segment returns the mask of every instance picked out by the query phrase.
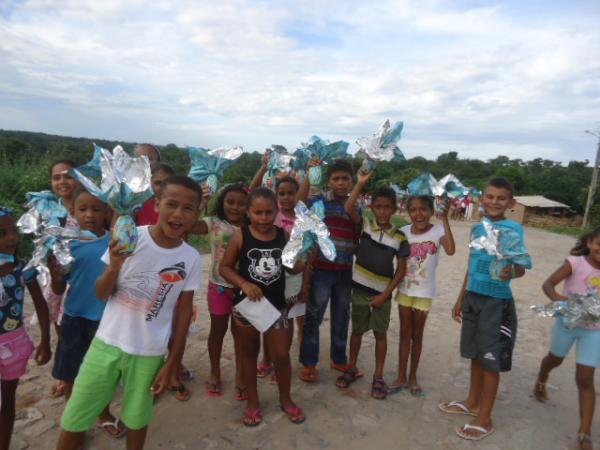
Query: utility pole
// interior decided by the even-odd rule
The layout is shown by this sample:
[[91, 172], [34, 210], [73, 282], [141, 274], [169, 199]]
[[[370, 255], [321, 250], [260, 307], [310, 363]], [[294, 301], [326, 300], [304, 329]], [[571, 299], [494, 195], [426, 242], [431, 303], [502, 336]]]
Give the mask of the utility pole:
[[600, 134], [586, 130], [584, 132], [594, 136], [598, 138], [598, 142], [596, 155], [594, 164], [593, 169], [592, 177], [588, 193], [582, 227], [583, 229], [589, 228], [591, 219], [590, 215], [593, 202], [597, 186], [599, 166], [600, 162]]

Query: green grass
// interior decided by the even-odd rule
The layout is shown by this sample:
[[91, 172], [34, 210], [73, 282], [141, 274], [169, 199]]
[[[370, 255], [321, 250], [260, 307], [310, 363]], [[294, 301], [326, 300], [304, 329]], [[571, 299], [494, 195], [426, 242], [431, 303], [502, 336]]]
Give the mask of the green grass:
[[580, 237], [590, 231], [589, 229], [583, 229], [578, 227], [568, 226], [552, 226], [546, 225], [548, 226], [532, 226], [533, 228], [537, 228], [559, 234], [569, 235], [575, 237]]

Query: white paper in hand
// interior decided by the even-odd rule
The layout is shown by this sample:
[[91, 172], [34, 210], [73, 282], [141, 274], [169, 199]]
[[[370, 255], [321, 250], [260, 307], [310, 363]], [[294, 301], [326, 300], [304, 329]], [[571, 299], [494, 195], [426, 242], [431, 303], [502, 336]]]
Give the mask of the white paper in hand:
[[304, 316], [306, 313], [306, 303], [304, 303], [298, 302], [292, 306], [288, 312], [288, 319], [292, 319], [296, 317]]
[[238, 312], [243, 315], [245, 319], [249, 321], [258, 331], [265, 332], [281, 317], [281, 313], [263, 296], [259, 301], [251, 301], [246, 297], [235, 306]]

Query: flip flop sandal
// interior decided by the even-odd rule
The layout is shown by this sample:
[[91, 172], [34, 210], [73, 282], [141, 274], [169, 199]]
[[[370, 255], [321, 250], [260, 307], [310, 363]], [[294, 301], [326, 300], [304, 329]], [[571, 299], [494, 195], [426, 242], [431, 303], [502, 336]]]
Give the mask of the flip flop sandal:
[[257, 378], [264, 378], [268, 376], [271, 372], [272, 371], [272, 367], [273, 366], [260, 363], [258, 364], [257, 365]]
[[[344, 372], [350, 368], [351, 367], [347, 364], [339, 364], [332, 362], [331, 361], [330, 367], [331, 369], [339, 371], [343, 373]], [[357, 368], [355, 370], [357, 371], [356, 378], [361, 378], [364, 376], [364, 372]]]
[[59, 398], [65, 395], [65, 391], [64, 382], [60, 381], [58, 382], [52, 386], [50, 394], [51, 399], [52, 398]]
[[253, 410], [247, 409], [244, 412], [243, 424], [248, 427], [256, 427], [262, 423], [262, 417], [261, 410], [258, 408]]
[[318, 373], [316, 367], [312, 366], [304, 366], [301, 370], [299, 374], [299, 378], [300, 380], [305, 382], [312, 383], [316, 382], [318, 379]]
[[205, 389], [208, 396], [213, 397], [220, 397], [222, 394], [222, 387], [221, 382], [217, 382], [215, 383], [210, 381], [206, 381], [205, 384]]
[[387, 391], [388, 395], [392, 394], [396, 394], [401, 392], [409, 388], [409, 384], [403, 384], [399, 385], [392, 385], [388, 386]]
[[588, 448], [592, 449], [593, 447], [592, 438], [591, 440], [591, 435], [584, 433], [578, 433], [577, 438], [578, 448], [581, 449]]
[[167, 389], [174, 394], [176, 399], [179, 401], [184, 402], [188, 401], [191, 397], [191, 393], [182, 382], [180, 385], [176, 386], [171, 386]]
[[345, 372], [336, 379], [336, 386], [341, 389], [347, 389], [351, 384], [357, 380], [357, 369], [353, 368], [348, 368]]
[[[479, 441], [492, 434], [495, 430], [492, 426], [488, 429], [483, 427], [469, 424], [466, 424], [461, 427], [456, 428], [456, 434], [460, 437], [466, 440]], [[475, 436], [470, 435], [465, 432], [469, 430], [477, 431], [482, 434]]]
[[418, 385], [412, 385], [414, 386], [410, 386], [409, 391], [411, 395], [412, 396], [416, 398], [424, 398], [426, 395], [423, 389]]
[[[118, 426], [123, 423], [117, 418], [112, 422], [111, 421], [101, 422], [97, 422], [97, 427], [101, 429], [107, 433], [110, 437], [117, 439], [122, 438], [126, 434], [127, 430], [126, 426], [120, 427]], [[117, 431], [115, 433], [109, 431], [110, 427]]]
[[278, 383], [277, 376], [275, 372], [271, 375], [270, 381], [269, 379], [269, 384], [273, 385], [277, 385]]
[[371, 393], [371, 397], [378, 400], [382, 400], [386, 398], [388, 389], [383, 379], [373, 379]]
[[[443, 412], [448, 414], [463, 415], [467, 415], [472, 416], [477, 418], [478, 414], [472, 411], [467, 407], [460, 401], [452, 401], [450, 402], [443, 402], [438, 404], [438, 408]], [[448, 409], [452, 407], [457, 407], [459, 410]]]
[[293, 405], [286, 408], [280, 406], [281, 410], [287, 415], [289, 421], [294, 424], [299, 424], [303, 423], [306, 419], [301, 408], [297, 405]]
[[236, 392], [235, 399], [237, 401], [243, 401], [247, 400], [248, 396], [247, 395], [247, 388], [236, 385], [235, 388]]

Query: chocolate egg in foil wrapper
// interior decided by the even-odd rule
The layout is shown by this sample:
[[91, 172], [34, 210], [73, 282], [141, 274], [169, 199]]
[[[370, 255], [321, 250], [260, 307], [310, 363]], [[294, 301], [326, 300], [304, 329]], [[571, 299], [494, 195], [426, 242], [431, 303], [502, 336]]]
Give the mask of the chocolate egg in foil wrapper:
[[315, 203], [311, 209], [308, 209], [302, 201], [298, 201], [295, 207], [295, 213], [296, 217], [294, 225], [290, 234], [290, 238], [283, 250], [282, 259], [283, 265], [289, 268], [293, 268], [298, 258], [306, 255], [315, 245], [319, 246], [320, 250], [324, 257], [331, 261], [335, 260], [336, 254], [335, 247], [329, 236], [329, 231], [322, 218], [324, 214], [324, 206], [321, 201]]
[[198, 182], [205, 182], [213, 194], [218, 189], [218, 180], [221, 179], [226, 169], [238, 158], [244, 153], [242, 147], [236, 146], [234, 147], [224, 147], [211, 150], [197, 147], [187, 147], [191, 165], [188, 175]]
[[376, 163], [382, 161], [402, 163], [406, 160], [402, 152], [398, 147], [396, 143], [400, 140], [403, 127], [403, 122], [396, 122], [392, 125], [387, 119], [371, 137], [362, 137], [356, 140], [359, 149], [356, 156], [363, 158], [362, 169], [367, 172], [373, 169]]
[[347, 156], [348, 143], [344, 141], [338, 141], [331, 143], [327, 140], [322, 139], [317, 136], [311, 136], [307, 142], [301, 144], [297, 151], [304, 153], [303, 158], [307, 158], [306, 171], [308, 175], [311, 186], [320, 186], [322, 183], [322, 175], [323, 171], [321, 167], [322, 164], [331, 164], [335, 159]]
[[272, 145], [267, 151], [269, 156], [266, 168], [267, 168], [262, 180], [262, 185], [271, 189], [273, 189], [275, 184], [277, 175], [281, 173], [290, 173], [293, 171], [292, 164], [294, 157], [288, 153], [286, 147], [279, 145]]
[[118, 217], [113, 228], [113, 236], [118, 237], [118, 245], [123, 246], [122, 253], [129, 253], [133, 252], [138, 239], [136, 227], [131, 228], [132, 219], [120, 219], [124, 216], [130, 216], [141, 205], [153, 195], [151, 188], [151, 176], [150, 165], [147, 157], [130, 157], [121, 146], [116, 146], [112, 153], [105, 149], [100, 149], [100, 158], [101, 180], [99, 186], [76, 169], [72, 169], [73, 176], [82, 183], [88, 192], [110, 206], [116, 213]]
[[42, 191], [38, 192], [28, 192], [26, 195], [26, 206], [30, 209], [20, 217], [17, 222], [17, 226], [20, 232], [26, 234], [36, 233], [42, 226], [47, 226], [51, 225], [60, 226], [61, 220], [67, 217], [68, 212], [53, 192], [49, 191]]
[[566, 328], [570, 328], [579, 327], [577, 326], [600, 328], [600, 300], [596, 289], [591, 289], [585, 294], [575, 294], [569, 297], [567, 300], [551, 302], [543, 305], [535, 305], [530, 308], [541, 317], [556, 317], [561, 319]]

